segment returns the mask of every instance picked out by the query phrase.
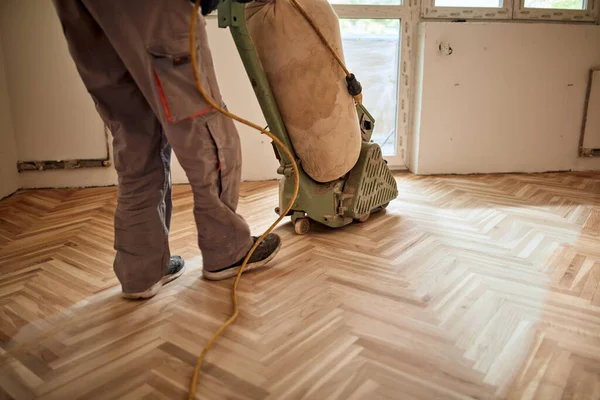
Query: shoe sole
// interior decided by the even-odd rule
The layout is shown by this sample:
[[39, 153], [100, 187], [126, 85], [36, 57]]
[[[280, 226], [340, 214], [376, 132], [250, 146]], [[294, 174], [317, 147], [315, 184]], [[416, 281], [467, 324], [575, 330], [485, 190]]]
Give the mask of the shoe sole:
[[186, 266], [184, 265], [181, 270], [174, 274], [164, 276], [163, 278], [148, 289], [146, 291], [134, 293], [122, 293], [122, 297], [126, 299], [134, 300], [141, 299], [147, 299], [155, 296], [162, 287], [166, 284], [178, 278], [185, 272]]
[[[237, 276], [241, 266], [240, 267], [236, 267], [217, 272], [212, 272], [205, 270], [203, 272], [203, 277], [208, 280], [215, 281], [223, 280], [231, 278]], [[254, 269], [262, 267], [266, 265], [272, 261], [278, 253], [281, 247], [281, 241], [278, 246], [269, 257], [261, 261], [256, 262], [247, 264], [244, 270], [244, 273]]]

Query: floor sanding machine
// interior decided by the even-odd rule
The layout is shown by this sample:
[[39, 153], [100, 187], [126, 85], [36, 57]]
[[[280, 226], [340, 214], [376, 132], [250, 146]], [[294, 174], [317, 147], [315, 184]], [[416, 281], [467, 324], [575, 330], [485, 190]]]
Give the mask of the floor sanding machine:
[[[361, 103], [356, 105], [362, 140], [360, 155], [354, 167], [344, 176], [336, 180], [324, 183], [315, 181], [304, 172], [295, 152], [270, 86], [246, 26], [245, 6], [249, 1], [239, 0], [222, 0], [218, 9], [218, 22], [220, 28], [229, 28], [236, 46], [269, 128], [293, 154], [299, 167], [299, 192], [289, 213], [297, 234], [305, 234], [309, 231], [311, 220], [332, 228], [343, 227], [356, 221], [365, 222], [371, 214], [385, 209], [389, 203], [398, 196], [396, 181], [383, 157], [382, 151], [379, 145], [370, 140], [375, 127], [375, 120]], [[288, 206], [294, 191], [294, 176], [291, 163], [286, 154], [274, 144], [275, 153], [280, 165], [277, 172], [282, 176], [279, 182], [279, 206], [275, 210], [278, 214]]]

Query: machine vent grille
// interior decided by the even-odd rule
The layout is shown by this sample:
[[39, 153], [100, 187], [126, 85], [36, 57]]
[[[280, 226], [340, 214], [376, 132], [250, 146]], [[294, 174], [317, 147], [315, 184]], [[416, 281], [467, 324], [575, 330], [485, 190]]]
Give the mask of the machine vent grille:
[[360, 197], [356, 209], [356, 215], [363, 215], [368, 213], [377, 207], [386, 204], [397, 196], [397, 189], [395, 180], [388, 168], [382, 156], [381, 150], [377, 145], [369, 155], [365, 174], [360, 187]]

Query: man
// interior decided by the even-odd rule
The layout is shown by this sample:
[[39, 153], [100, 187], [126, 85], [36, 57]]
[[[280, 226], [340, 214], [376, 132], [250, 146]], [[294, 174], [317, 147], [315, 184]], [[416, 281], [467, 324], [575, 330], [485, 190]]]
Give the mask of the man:
[[[164, 284], [180, 276], [184, 269], [184, 260], [177, 256], [171, 257], [168, 240], [172, 207], [170, 172], [171, 149], [173, 149], [188, 178], [192, 188], [199, 246], [203, 256], [203, 274], [206, 279], [219, 280], [237, 275], [243, 260], [256, 240], [244, 219], [236, 213], [241, 175], [241, 151], [239, 137], [232, 120], [210, 108], [196, 89], [189, 51], [189, 26], [193, 6], [189, 0], [53, 0], [72, 56], [80, 75], [102, 118], [113, 134], [114, 161], [118, 176], [118, 201], [115, 216], [115, 251], [114, 270], [122, 286], [123, 296], [130, 299], [152, 298]], [[222, 101], [207, 40], [204, 17], [198, 14], [196, 37], [199, 70], [203, 86], [218, 104]], [[274, 257], [281, 245], [280, 237], [272, 233], [259, 246], [248, 263], [247, 270], [265, 265]], [[204, 0], [202, 14], [206, 15], [214, 10], [218, 1]]]

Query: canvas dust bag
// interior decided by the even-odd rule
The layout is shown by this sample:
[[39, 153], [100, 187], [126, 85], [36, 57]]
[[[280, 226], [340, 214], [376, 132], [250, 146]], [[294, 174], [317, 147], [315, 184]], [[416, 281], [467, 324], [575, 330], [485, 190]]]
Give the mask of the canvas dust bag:
[[[260, 0], [249, 3], [246, 7], [247, 27], [270, 85], [295, 151], [305, 172], [314, 180], [320, 182], [329, 182], [344, 176], [356, 163], [360, 154], [361, 140], [359, 124], [353, 98], [348, 92], [344, 71], [307, 21], [289, 0]], [[338, 17], [327, 0], [298, 0], [300, 4], [315, 23], [343, 61], [342, 43]]]

